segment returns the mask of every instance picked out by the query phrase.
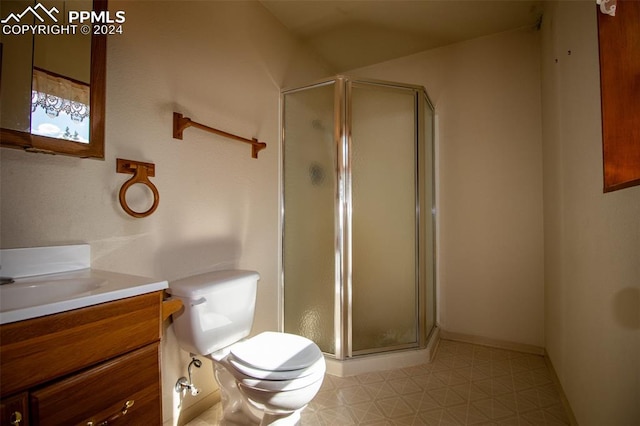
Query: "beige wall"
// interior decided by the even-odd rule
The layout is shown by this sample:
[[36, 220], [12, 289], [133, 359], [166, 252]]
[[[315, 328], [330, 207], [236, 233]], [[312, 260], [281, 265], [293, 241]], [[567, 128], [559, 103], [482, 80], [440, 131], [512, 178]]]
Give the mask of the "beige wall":
[[580, 425], [640, 425], [640, 283], [640, 186], [603, 194], [600, 100], [596, 7], [588, 2], [559, 2], [548, 6], [543, 21], [542, 80], [543, 110], [545, 235], [545, 346]]
[[461, 43], [349, 72], [354, 75], [424, 85], [436, 107], [438, 166], [437, 207], [439, 226], [438, 276], [439, 324], [446, 331], [541, 347], [543, 343], [543, 251], [541, 118], [540, 113], [539, 33], [532, 29], [524, 29]]
[[[85, 242], [91, 243], [93, 267], [170, 280], [209, 270], [227, 267], [254, 269], [261, 274], [254, 332], [277, 329], [278, 298], [279, 88], [315, 79], [329, 73], [323, 64], [304, 52], [284, 28], [256, 2], [128, 2], [111, 0], [109, 9], [127, 11], [123, 35], [108, 36], [107, 75], [106, 161], [28, 154], [17, 150], [1, 149], [1, 243], [3, 248], [52, 245]], [[159, 209], [152, 215], [141, 220], [127, 216], [119, 206], [117, 193], [129, 176], [115, 173], [116, 157], [156, 163], [156, 176], [152, 179], [160, 193]], [[172, 140], [172, 112], [176, 110], [200, 122], [248, 137], [256, 137], [269, 144], [257, 160], [251, 158], [249, 146], [192, 129], [185, 130], [184, 141]], [[170, 330], [163, 348], [164, 418], [172, 417], [173, 385], [186, 366], [187, 354], [178, 350]], [[197, 383], [205, 388], [203, 395], [212, 391], [211, 367], [208, 363], [196, 375], [207, 375]]]
[[[541, 33], [526, 29], [469, 41], [353, 71], [354, 75], [425, 85], [436, 106], [438, 123], [439, 323], [448, 331], [546, 347], [580, 424], [636, 424], [640, 418], [640, 330], [640, 187], [602, 195], [600, 122], [595, 7], [589, 2], [561, 2], [547, 9]], [[325, 65], [307, 54], [273, 18], [254, 2], [130, 2], [111, 0], [111, 10], [126, 10], [125, 34], [108, 38], [106, 160], [102, 161], [33, 155], [10, 149], [1, 149], [1, 246], [5, 248], [90, 242], [94, 267], [170, 279], [222, 267], [252, 268], [261, 273], [255, 331], [277, 328], [278, 296], [278, 100], [280, 87], [292, 86], [331, 74]], [[114, 173], [116, 157], [154, 162], [161, 199], [159, 210], [145, 220], [128, 217], [117, 204], [117, 192], [127, 176]], [[207, 124], [268, 142], [258, 161], [250, 158], [248, 147], [189, 128], [183, 142], [171, 139], [171, 113], [175, 110]], [[167, 419], [173, 416], [172, 386], [187, 364], [187, 354], [178, 350], [169, 328], [163, 350], [164, 410]], [[195, 375], [206, 396], [213, 388], [209, 364]]]

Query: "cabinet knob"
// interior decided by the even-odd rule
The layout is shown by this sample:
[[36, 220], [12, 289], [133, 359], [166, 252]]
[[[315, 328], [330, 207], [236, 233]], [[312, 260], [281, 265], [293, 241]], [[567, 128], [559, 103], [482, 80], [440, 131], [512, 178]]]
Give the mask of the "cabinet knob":
[[108, 426], [110, 423], [127, 414], [128, 410], [135, 404], [135, 400], [127, 400], [122, 407], [119, 412], [105, 420], [98, 422], [91, 421], [87, 422], [86, 426]]
[[128, 413], [126, 412], [134, 405], [135, 401], [136, 400], [127, 400], [124, 405], [121, 412], [123, 416], [124, 415]]
[[20, 424], [22, 421], [22, 415], [20, 412], [16, 411], [12, 413], [10, 419], [10, 424], [13, 425], [20, 425]]

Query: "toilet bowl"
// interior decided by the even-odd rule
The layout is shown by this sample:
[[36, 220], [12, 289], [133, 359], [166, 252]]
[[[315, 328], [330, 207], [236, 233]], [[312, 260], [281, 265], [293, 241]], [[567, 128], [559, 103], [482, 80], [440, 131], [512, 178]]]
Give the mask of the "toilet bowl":
[[[326, 367], [323, 356], [318, 347], [308, 339], [290, 334], [271, 332], [264, 332], [252, 338], [240, 342], [211, 355], [211, 358], [216, 366], [216, 376], [220, 376], [222, 368], [233, 377], [237, 387], [237, 391], [246, 397], [252, 406], [263, 412], [262, 420], [264, 424], [297, 424], [301, 410], [316, 396], [322, 384]], [[236, 390], [221, 389], [226, 395], [228, 404], [237, 405], [233, 400], [242, 395], [234, 395]], [[246, 413], [250, 419], [258, 415], [245, 409], [240, 411]], [[239, 414], [226, 413], [238, 422]]]
[[213, 360], [215, 376], [221, 390], [223, 409], [223, 423], [230, 424], [294, 425], [299, 423], [301, 412], [316, 395], [322, 384], [326, 368], [323, 355], [315, 343], [303, 337], [286, 333], [264, 332], [247, 339], [252, 323], [255, 304], [256, 286], [260, 275], [251, 271], [219, 271], [187, 278], [170, 283], [170, 292], [174, 297], [182, 299], [185, 307], [184, 311], [174, 315], [174, 327], [180, 346], [191, 353], [204, 355]]

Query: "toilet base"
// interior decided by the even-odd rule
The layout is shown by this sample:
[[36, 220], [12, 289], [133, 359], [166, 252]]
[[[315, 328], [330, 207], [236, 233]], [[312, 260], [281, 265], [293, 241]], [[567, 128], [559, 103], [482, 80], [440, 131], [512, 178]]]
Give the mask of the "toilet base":
[[235, 378], [227, 371], [225, 367], [214, 361], [214, 374], [219, 386], [223, 413], [221, 425], [226, 426], [247, 426], [260, 425], [262, 420], [263, 414], [247, 400], [238, 388]]
[[302, 409], [301, 409], [292, 413], [284, 414], [273, 414], [265, 413], [261, 423], [259, 424], [262, 426], [270, 425], [273, 426], [293, 426], [300, 425], [301, 413]]
[[295, 411], [273, 412], [248, 399], [240, 390], [234, 376], [229, 372], [225, 366], [214, 360], [214, 374], [220, 389], [223, 414], [221, 422], [221, 426], [264, 426], [268, 425], [277, 426], [293, 426], [300, 425], [301, 413], [306, 406]]

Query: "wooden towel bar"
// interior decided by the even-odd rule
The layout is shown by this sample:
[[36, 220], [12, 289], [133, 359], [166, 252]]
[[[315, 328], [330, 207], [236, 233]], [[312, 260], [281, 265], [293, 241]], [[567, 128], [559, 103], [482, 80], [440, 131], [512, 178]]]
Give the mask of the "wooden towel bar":
[[252, 146], [252, 158], [258, 158], [258, 152], [267, 147], [266, 143], [258, 141], [256, 138], [248, 139], [208, 126], [195, 122], [179, 113], [175, 112], [173, 114], [173, 137], [176, 139], [183, 140], [183, 131], [189, 127], [195, 127], [199, 129], [225, 137], [238, 141], [251, 144]]

